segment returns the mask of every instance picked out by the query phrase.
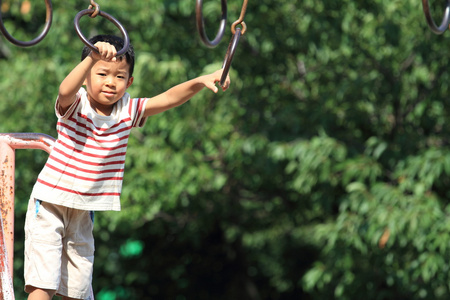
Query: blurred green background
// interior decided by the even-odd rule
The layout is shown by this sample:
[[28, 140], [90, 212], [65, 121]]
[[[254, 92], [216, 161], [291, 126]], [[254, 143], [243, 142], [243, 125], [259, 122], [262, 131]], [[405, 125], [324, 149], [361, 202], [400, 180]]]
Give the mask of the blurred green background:
[[[248, 29], [239, 43], [230, 74], [233, 83], [228, 91], [215, 94], [206, 89], [185, 105], [149, 119], [145, 127], [132, 132], [127, 158], [121, 212], [102, 212], [95, 215], [96, 256], [93, 285], [97, 300], [172, 299], [178, 300], [273, 299], [450, 299], [450, 147], [448, 54], [450, 33], [435, 35], [427, 27], [420, 1], [376, 0], [372, 1], [340, 0], [250, 0], [245, 18]], [[110, 1], [98, 0], [101, 9], [117, 18], [128, 31], [137, 54], [135, 80], [129, 91], [133, 97], [151, 97], [180, 82], [220, 68], [231, 36], [230, 24], [239, 17], [242, 1], [228, 0], [228, 24], [224, 39], [215, 49], [202, 46], [195, 26], [195, 0], [142, 0]], [[61, 80], [79, 61], [83, 44], [74, 31], [73, 22], [76, 13], [90, 5], [88, 0], [53, 0], [54, 20], [48, 37], [32, 48], [19, 48], [0, 37], [0, 117], [0, 132], [40, 132], [56, 137], [54, 103]], [[48, 155], [39, 150], [17, 150], [16, 155], [16, 238], [14, 263], [16, 299], [23, 299], [23, 222], [27, 201], [37, 175]], [[44, 1], [33, 1], [28, 12], [23, 1], [3, 0], [1, 9], [7, 29], [17, 38], [29, 40], [40, 32], [45, 16]], [[113, 25], [101, 18], [92, 19], [86, 16], [79, 22], [86, 36], [102, 33], [120, 33]], [[216, 34], [220, 13], [220, 0], [204, 2], [205, 21], [210, 39]], [[444, 10], [443, 4], [432, 0], [432, 13], [439, 24]]]

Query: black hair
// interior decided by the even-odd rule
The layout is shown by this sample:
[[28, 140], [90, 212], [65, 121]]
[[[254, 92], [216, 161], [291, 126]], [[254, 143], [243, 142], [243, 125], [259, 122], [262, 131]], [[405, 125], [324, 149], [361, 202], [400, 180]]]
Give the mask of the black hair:
[[[93, 44], [100, 42], [106, 42], [112, 45], [119, 51], [123, 48], [124, 42], [122, 38], [112, 35], [98, 35], [93, 37], [89, 41]], [[129, 75], [131, 78], [134, 70], [135, 59], [135, 55], [133, 47], [130, 42], [129, 48], [126, 53], [122, 56], [117, 59], [121, 59], [124, 55], [129, 66]], [[82, 52], [81, 60], [83, 60], [91, 53], [91, 49], [84, 45]]]

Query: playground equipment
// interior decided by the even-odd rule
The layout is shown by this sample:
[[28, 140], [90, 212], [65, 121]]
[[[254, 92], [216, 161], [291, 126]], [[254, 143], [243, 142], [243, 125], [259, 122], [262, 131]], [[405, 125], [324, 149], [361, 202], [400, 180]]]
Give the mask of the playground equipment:
[[[223, 86], [230, 69], [233, 58], [237, 48], [238, 43], [242, 34], [243, 36], [247, 29], [244, 19], [248, 3], [248, 0], [244, 0], [240, 15], [240, 16], [231, 26], [231, 31], [233, 35], [229, 44], [224, 60], [222, 67], [224, 70], [221, 77], [220, 85]], [[205, 24], [202, 11], [203, 1], [201, 0], [196, 0], [196, 21], [197, 27], [201, 40], [206, 46], [211, 48], [215, 47], [219, 43], [222, 38], [224, 34], [226, 24], [227, 10], [227, 4], [226, 0], [221, 0], [222, 15], [218, 32], [216, 36], [213, 41], [210, 41], [207, 36], [205, 30]], [[240, 24], [243, 28], [235, 28]]]
[[0, 288], [0, 300], [10, 300], [14, 299], [13, 281], [14, 237], [14, 202], [15, 182], [14, 178], [15, 170], [15, 149], [40, 149], [50, 153], [55, 140], [53, 137], [44, 134], [30, 133], [2, 133], [0, 136], [0, 208], [1, 212], [0, 217]]
[[82, 16], [89, 15], [92, 19], [99, 15], [105, 18], [113, 23], [117, 27], [118, 27], [122, 34], [123, 35], [124, 45], [122, 49], [118, 51], [116, 56], [120, 56], [126, 53], [128, 50], [130, 42], [127, 32], [123, 26], [113, 17], [105, 12], [100, 11], [100, 7], [97, 3], [92, 0], [90, 0], [91, 4], [88, 9], [80, 11], [76, 16], [74, 20], [74, 24], [77, 34], [84, 44], [92, 50], [98, 52], [98, 49], [83, 35], [79, 25], [79, 22]]

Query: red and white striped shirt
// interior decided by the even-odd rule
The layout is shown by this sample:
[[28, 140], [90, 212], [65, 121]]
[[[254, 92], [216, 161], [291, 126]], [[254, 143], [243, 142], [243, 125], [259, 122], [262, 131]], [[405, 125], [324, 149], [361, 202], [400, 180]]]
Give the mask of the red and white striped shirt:
[[72, 208], [87, 210], [120, 210], [120, 196], [123, 178], [126, 151], [130, 132], [133, 127], [142, 127], [146, 120], [144, 116], [144, 109], [147, 98], [131, 98], [127, 92], [116, 104], [110, 116], [103, 116], [96, 113], [89, 103], [85, 89], [81, 88], [78, 93], [76, 100], [64, 115], [59, 114], [59, 103], [57, 99], [55, 108], [58, 119], [57, 127], [58, 137], [51, 153], [33, 188], [32, 197], [47, 202]]

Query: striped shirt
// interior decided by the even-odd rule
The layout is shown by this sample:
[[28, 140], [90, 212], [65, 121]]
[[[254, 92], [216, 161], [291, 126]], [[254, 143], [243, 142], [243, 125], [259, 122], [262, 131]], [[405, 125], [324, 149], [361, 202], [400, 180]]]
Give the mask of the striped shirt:
[[143, 116], [146, 98], [131, 98], [127, 92], [116, 104], [110, 116], [98, 115], [90, 105], [85, 88], [80, 88], [76, 100], [63, 116], [59, 112], [59, 104], [57, 99], [55, 109], [58, 120], [57, 127], [58, 137], [47, 161], [37, 180], [32, 193], [32, 197], [47, 202], [72, 208], [87, 210], [120, 210], [120, 199], [123, 177], [126, 151], [130, 132], [133, 127], [142, 127], [147, 119]]

